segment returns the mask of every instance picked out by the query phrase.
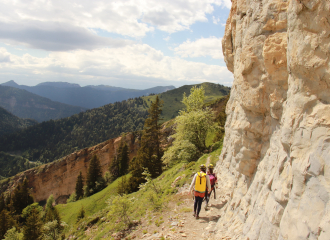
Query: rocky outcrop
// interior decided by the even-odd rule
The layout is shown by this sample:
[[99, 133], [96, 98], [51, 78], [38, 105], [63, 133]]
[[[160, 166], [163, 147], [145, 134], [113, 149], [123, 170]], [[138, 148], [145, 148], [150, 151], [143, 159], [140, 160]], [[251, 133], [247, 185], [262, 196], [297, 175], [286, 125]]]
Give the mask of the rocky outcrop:
[[139, 146], [139, 140], [131, 133], [124, 136], [109, 140], [92, 147], [75, 152], [65, 157], [54, 162], [37, 167], [18, 174], [12, 178], [8, 187], [7, 190], [13, 189], [17, 184], [19, 182], [23, 181], [24, 178], [27, 178], [32, 195], [35, 201], [40, 202], [45, 201], [52, 193], [57, 203], [64, 203], [67, 199], [75, 190], [75, 185], [77, 177], [81, 171], [85, 179], [86, 179], [89, 162], [93, 155], [97, 155], [99, 158], [103, 174], [107, 171], [110, 163], [116, 153], [117, 150], [121, 141], [127, 142], [129, 148], [130, 160], [136, 153]]
[[223, 150], [216, 168], [221, 188], [221, 197], [226, 204], [222, 210], [222, 215], [217, 224], [217, 231], [214, 235], [215, 240], [227, 237], [235, 239], [329, 239], [330, 233], [330, 70], [330, 0], [232, 0], [232, 6], [223, 41], [223, 50], [227, 67], [234, 75], [234, 81], [226, 111], [227, 115], [226, 130]]

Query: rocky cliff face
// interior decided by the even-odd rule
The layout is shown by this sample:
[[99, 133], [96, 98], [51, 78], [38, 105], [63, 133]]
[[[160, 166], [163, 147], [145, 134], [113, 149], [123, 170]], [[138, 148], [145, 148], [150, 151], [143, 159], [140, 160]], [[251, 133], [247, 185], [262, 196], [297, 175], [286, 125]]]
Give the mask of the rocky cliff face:
[[330, 239], [330, 202], [329, 198], [330, 188], [330, 0], [232, 0], [232, 6], [223, 41], [223, 49], [228, 69], [234, 73], [234, 82], [226, 111], [228, 115], [226, 125], [226, 133], [223, 150], [216, 168], [221, 188], [222, 199], [226, 204], [217, 226], [218, 230], [215, 234], [215, 239], [226, 237], [233, 239]]
[[47, 200], [52, 193], [57, 203], [64, 203], [67, 199], [75, 190], [75, 185], [77, 177], [81, 171], [85, 179], [86, 179], [89, 162], [93, 155], [97, 155], [99, 158], [102, 170], [103, 173], [107, 171], [110, 163], [116, 153], [120, 143], [123, 140], [129, 145], [130, 159], [136, 154], [139, 146], [138, 141], [133, 134], [127, 134], [126, 136], [108, 140], [95, 146], [78, 151], [54, 162], [32, 169], [28, 170], [13, 177], [9, 186], [8, 189], [12, 189], [26, 177], [29, 182], [29, 186], [35, 201], [39, 202]]

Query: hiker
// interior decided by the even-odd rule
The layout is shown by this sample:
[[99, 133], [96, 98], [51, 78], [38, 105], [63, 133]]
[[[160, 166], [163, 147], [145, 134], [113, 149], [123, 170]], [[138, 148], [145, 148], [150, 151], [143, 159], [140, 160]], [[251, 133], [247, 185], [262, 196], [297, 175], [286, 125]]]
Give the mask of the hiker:
[[210, 181], [209, 176], [205, 173], [206, 171], [206, 167], [203, 163], [200, 167], [200, 172], [197, 172], [194, 176], [194, 177], [190, 186], [190, 191], [192, 194], [194, 190], [195, 201], [194, 204], [194, 212], [193, 216], [197, 219], [199, 219], [199, 215], [202, 205], [203, 199], [207, 190], [207, 189], [211, 189]]
[[205, 210], [207, 210], [208, 204], [213, 190], [214, 194], [214, 199], [216, 199], [215, 185], [217, 184], [217, 179], [216, 175], [213, 171], [214, 167], [213, 164], [209, 164], [207, 174], [209, 176], [211, 188], [210, 188], [211, 190], [206, 192], [209, 192], [206, 195], [205, 199], [206, 201]]

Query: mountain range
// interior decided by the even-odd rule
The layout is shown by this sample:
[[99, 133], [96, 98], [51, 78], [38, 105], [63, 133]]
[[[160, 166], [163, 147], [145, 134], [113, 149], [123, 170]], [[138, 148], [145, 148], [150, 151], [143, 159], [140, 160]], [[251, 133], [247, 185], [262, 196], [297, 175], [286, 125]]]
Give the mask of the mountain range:
[[20, 118], [26, 118], [33, 119], [39, 122], [47, 121], [51, 119], [58, 119], [68, 117], [81, 112], [87, 110], [86, 108], [73, 106], [53, 101], [45, 97], [40, 96], [32, 93], [25, 90], [7, 86], [0, 85], [0, 106], [16, 116]]
[[173, 86], [161, 86], [147, 89], [143, 90], [129, 89], [123, 88], [104, 85], [100, 85], [96, 86], [91, 85], [83, 87], [77, 84], [73, 84], [64, 82], [47, 82], [41, 83], [35, 86], [18, 85], [15, 81], [12, 80], [1, 85], [8, 86], [25, 90], [43, 97], [45, 97], [58, 102], [81, 107], [89, 109], [100, 107], [107, 104], [111, 103], [118, 102], [132, 98], [143, 96], [147, 96], [151, 94], [157, 94], [176, 88]]
[[[75, 151], [89, 147], [112, 138], [120, 136], [122, 133], [139, 131], [143, 129], [144, 122], [148, 114], [147, 111], [155, 96], [146, 96], [127, 100], [110, 104], [73, 115], [73, 116], [57, 120], [52, 120], [41, 123], [10, 135], [0, 137], [0, 151], [11, 152], [19, 152], [24, 154], [22, 156], [32, 161], [51, 162]], [[208, 102], [221, 98], [229, 93], [230, 88], [217, 84], [207, 83], [196, 85], [188, 85], [160, 94], [159, 99], [164, 100], [162, 118], [166, 121], [178, 115], [179, 109], [183, 109], [182, 98], [184, 93], [189, 94], [191, 88], [195, 86], [203, 86], [205, 90], [205, 95]]]

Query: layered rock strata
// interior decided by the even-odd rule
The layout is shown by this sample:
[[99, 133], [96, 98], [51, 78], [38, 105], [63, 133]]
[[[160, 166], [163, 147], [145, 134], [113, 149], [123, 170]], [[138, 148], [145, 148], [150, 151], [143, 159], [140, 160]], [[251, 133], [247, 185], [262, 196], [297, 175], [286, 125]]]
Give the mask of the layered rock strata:
[[221, 188], [221, 197], [226, 204], [222, 210], [222, 215], [217, 224], [217, 231], [214, 235], [215, 239], [227, 238], [236, 239], [329, 239], [330, 233], [330, 62], [330, 0], [232, 0], [232, 6], [223, 41], [223, 50], [227, 67], [234, 75], [234, 81], [226, 111], [227, 113], [226, 132], [223, 151], [216, 168]]

